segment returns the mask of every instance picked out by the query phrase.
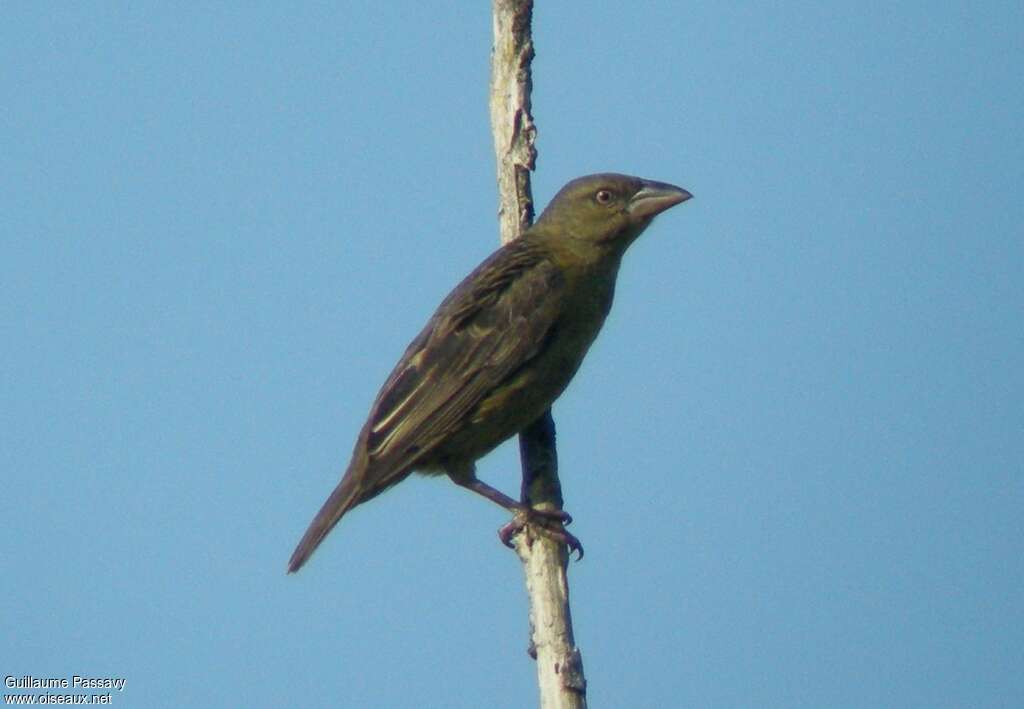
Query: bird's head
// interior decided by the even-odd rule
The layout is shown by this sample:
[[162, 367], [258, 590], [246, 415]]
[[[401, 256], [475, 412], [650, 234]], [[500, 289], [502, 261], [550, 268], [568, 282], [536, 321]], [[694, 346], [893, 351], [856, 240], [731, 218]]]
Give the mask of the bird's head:
[[603, 173], [578, 178], [565, 185], [552, 200], [536, 222], [534, 229], [540, 232], [612, 248], [620, 253], [648, 226], [656, 215], [692, 197], [688, 191], [670, 184], [613, 173]]

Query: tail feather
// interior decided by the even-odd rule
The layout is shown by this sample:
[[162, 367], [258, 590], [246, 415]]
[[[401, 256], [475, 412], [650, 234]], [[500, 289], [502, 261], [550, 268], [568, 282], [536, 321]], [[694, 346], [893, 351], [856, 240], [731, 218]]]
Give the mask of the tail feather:
[[327, 535], [339, 521], [345, 513], [361, 501], [359, 497], [359, 486], [355, 480], [357, 476], [346, 474], [314, 518], [289, 560], [288, 573], [294, 573], [302, 567]]

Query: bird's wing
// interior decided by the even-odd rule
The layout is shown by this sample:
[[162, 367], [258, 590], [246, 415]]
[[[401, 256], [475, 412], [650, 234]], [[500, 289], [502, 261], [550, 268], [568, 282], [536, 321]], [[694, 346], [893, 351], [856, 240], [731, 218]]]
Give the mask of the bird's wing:
[[557, 318], [564, 282], [561, 272], [535, 245], [521, 239], [495, 253], [466, 278], [441, 305], [419, 336], [412, 342], [377, 397], [358, 445], [365, 445], [369, 461], [364, 488], [375, 494], [399, 480], [411, 467], [460, 426], [467, 416], [489, 395], [542, 348]]

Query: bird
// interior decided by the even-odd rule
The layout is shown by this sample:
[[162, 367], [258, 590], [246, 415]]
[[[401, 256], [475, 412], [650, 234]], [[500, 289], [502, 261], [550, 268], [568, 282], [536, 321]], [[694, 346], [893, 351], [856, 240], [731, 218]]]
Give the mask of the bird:
[[543, 415], [569, 384], [610, 311], [622, 255], [658, 214], [692, 197], [690, 192], [674, 185], [616, 173], [583, 176], [564, 185], [531, 227], [488, 257], [453, 289], [403, 354], [378, 393], [356, 442], [346, 471], [305, 532], [288, 563], [289, 574], [298, 571], [345, 514], [413, 474], [442, 475], [512, 511], [543, 523], [546, 517], [568, 523], [568, 514], [532, 509], [476, 478], [476, 461]]

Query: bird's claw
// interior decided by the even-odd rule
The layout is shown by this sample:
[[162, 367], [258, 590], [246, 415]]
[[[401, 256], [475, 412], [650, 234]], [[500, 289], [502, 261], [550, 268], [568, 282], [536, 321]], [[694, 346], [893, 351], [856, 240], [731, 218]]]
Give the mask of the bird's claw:
[[565, 530], [565, 526], [573, 521], [571, 515], [561, 510], [545, 510], [530, 508], [526, 508], [516, 512], [514, 519], [499, 529], [498, 535], [504, 546], [515, 549], [513, 538], [521, 532], [527, 532], [527, 544], [533, 543], [528, 534], [530, 529], [557, 542], [564, 544], [568, 547], [570, 554], [577, 553], [577, 561], [582, 560], [584, 553], [583, 547], [579, 539]]
[[546, 520], [557, 522], [564, 526], [572, 523], [573, 519], [571, 515], [563, 510], [557, 510], [531, 508], [528, 514], [531, 514], [546, 518]]
[[526, 522], [517, 517], [498, 530], [498, 534], [499, 538], [504, 545], [512, 550], [516, 547], [511, 540], [526, 527]]
[[577, 561], [583, 560], [584, 552], [582, 544], [577, 537], [563, 529], [559, 531], [552, 531], [552, 535], [558, 535], [551, 537], [557, 539], [568, 547], [570, 556], [575, 552]]

